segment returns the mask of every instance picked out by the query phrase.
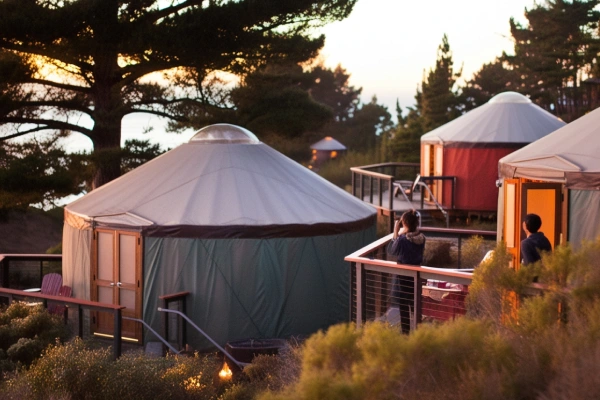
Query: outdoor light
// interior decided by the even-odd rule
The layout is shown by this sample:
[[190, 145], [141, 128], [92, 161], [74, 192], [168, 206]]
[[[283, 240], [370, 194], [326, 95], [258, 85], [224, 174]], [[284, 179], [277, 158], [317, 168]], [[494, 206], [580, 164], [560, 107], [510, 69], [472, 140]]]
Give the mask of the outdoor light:
[[224, 380], [228, 380], [232, 378], [232, 372], [227, 363], [225, 362], [224, 362], [223, 366], [219, 373], [219, 375], [220, 379]]
[[337, 151], [332, 151], [330, 154], [330, 156], [332, 159], [337, 157]]

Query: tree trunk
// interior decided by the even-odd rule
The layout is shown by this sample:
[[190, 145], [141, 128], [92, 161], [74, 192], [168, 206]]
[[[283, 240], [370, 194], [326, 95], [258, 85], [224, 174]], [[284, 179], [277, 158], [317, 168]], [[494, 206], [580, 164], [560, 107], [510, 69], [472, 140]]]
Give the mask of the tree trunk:
[[[121, 148], [120, 144], [121, 134], [121, 122], [120, 118], [112, 118], [116, 121], [106, 121], [103, 125], [100, 121], [96, 121], [96, 127], [94, 128], [95, 138], [93, 141], [94, 146], [93, 159], [95, 171], [91, 189], [95, 189], [117, 178], [121, 175]], [[101, 124], [104, 126], [97, 126]]]

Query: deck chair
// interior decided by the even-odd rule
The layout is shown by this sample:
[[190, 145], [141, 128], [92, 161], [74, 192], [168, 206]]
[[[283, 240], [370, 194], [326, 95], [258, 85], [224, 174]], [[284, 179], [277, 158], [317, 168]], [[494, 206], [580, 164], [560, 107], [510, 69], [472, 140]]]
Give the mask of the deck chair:
[[[66, 307], [64, 305], [52, 304], [48, 306], [48, 312], [52, 313], [53, 314], [61, 315], [65, 314]], [[64, 297], [68, 298], [72, 297], [72, 288], [69, 286], [63, 285], [60, 289], [58, 295]]]
[[41, 294], [54, 295], [58, 295], [60, 290], [62, 286], [62, 276], [57, 273], [50, 273], [45, 275], [44, 276], [42, 282], [41, 288], [27, 289], [26, 288], [25, 292], [40, 292]]

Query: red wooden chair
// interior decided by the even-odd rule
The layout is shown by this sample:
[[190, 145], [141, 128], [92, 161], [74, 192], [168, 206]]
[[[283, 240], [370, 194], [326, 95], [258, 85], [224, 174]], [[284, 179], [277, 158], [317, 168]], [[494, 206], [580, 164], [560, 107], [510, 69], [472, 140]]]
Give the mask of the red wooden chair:
[[62, 276], [57, 273], [50, 273], [45, 275], [44, 276], [42, 282], [41, 288], [27, 289], [26, 292], [39, 292], [43, 294], [52, 295], [58, 295], [62, 285]]
[[[49, 305], [47, 310], [51, 313], [59, 315], [63, 315], [65, 313], [66, 307], [63, 305]], [[58, 293], [58, 296], [66, 297], [68, 298], [72, 297], [72, 289], [70, 286], [62, 285]]]

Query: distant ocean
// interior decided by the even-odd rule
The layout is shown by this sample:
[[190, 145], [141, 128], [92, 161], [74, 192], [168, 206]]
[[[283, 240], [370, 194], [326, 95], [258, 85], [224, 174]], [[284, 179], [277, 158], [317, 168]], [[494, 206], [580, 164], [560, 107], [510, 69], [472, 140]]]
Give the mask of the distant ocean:
[[[137, 113], [129, 115], [122, 120], [122, 131], [121, 144], [123, 145], [126, 140], [131, 139], [150, 140], [151, 143], [156, 143], [160, 144], [163, 150], [175, 148], [181, 144], [187, 142], [193, 135], [195, 131], [190, 128], [182, 133], [172, 133], [166, 132], [167, 120], [145, 113]], [[78, 133], [72, 133], [68, 138], [64, 139], [62, 143], [68, 152], [73, 152], [85, 150], [90, 151], [93, 147], [90, 139], [83, 135]], [[147, 133], [143, 132], [150, 131]]]

